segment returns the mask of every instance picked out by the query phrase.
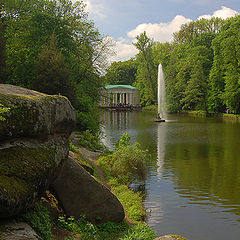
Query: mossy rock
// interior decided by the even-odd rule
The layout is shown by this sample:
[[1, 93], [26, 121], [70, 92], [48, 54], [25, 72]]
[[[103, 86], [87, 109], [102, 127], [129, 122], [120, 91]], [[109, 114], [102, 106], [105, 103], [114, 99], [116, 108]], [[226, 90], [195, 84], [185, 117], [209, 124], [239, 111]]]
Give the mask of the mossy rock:
[[0, 84], [0, 104], [11, 109], [4, 115], [5, 121], [0, 121], [0, 139], [2, 140], [17, 137], [17, 138], [22, 137], [45, 138], [51, 134], [64, 134], [69, 135], [74, 127], [75, 121], [75, 112], [70, 102], [66, 97], [57, 95], [48, 95], [23, 88], [6, 84]]
[[61, 138], [55, 138], [43, 143], [33, 143], [25, 141], [23, 142], [15, 142], [11, 145], [10, 143], [0, 148], [1, 153], [0, 158], [0, 218], [4, 218], [15, 215], [21, 211], [24, 210], [40, 199], [43, 194], [55, 177], [56, 170], [62, 160], [68, 156], [68, 141]]
[[0, 104], [11, 109], [4, 115], [5, 121], [0, 121], [0, 218], [4, 218], [12, 216], [27, 208], [40, 199], [42, 194], [55, 178], [56, 172], [63, 160], [67, 158], [69, 149], [69, 137], [74, 126], [75, 122], [75, 113], [68, 99], [62, 96], [51, 96], [15, 86], [0, 84]]

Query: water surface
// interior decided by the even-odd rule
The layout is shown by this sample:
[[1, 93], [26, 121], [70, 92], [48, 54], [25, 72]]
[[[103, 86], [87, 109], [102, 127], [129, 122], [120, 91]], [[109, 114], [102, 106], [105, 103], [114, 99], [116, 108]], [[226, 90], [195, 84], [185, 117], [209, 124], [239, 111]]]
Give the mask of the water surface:
[[149, 149], [153, 158], [153, 163], [149, 164], [149, 171], [145, 182], [146, 198], [144, 203], [148, 213], [147, 219], [147, 223], [156, 231], [158, 235], [175, 234], [183, 235], [191, 240], [231, 240], [240, 239], [240, 124], [216, 118], [194, 117], [174, 115], [169, 116], [169, 121], [162, 123], [155, 123], [153, 114], [149, 112], [105, 112], [102, 117], [104, 138], [102, 140], [109, 148], [113, 147], [123, 133], [128, 132], [132, 137], [132, 141], [137, 141], [145, 148]]

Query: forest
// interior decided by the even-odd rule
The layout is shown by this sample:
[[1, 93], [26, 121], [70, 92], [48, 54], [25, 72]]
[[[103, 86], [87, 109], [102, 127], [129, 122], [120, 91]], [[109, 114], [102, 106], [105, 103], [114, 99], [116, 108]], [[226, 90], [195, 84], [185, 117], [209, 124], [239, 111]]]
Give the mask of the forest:
[[114, 62], [109, 66], [107, 61], [113, 45], [111, 38], [104, 38], [95, 26], [94, 22], [89, 19], [83, 1], [73, 3], [69, 0], [2, 0], [0, 4], [0, 83], [17, 85], [50, 94], [59, 94], [67, 96], [76, 110], [77, 116], [77, 126], [79, 130], [89, 130], [96, 135], [99, 129], [99, 117], [100, 111], [98, 105], [101, 87], [107, 84], [130, 84], [139, 88], [141, 95], [141, 104], [145, 106], [156, 104], [157, 98], [157, 74], [158, 64], [162, 63], [164, 69], [166, 82], [168, 112], [180, 112], [184, 110], [201, 110], [209, 112], [230, 112], [235, 114], [240, 112], [240, 79], [239, 75], [240, 53], [240, 16], [224, 20], [218, 18], [202, 19], [182, 25], [180, 30], [174, 34], [174, 41], [165, 43], [155, 42], [144, 32], [138, 35], [134, 44], [139, 51], [137, 55], [129, 60], [121, 62]]
[[107, 83], [116, 84], [132, 84], [140, 89], [141, 97], [141, 103], [145, 106], [157, 103], [157, 71], [159, 62], [163, 65], [165, 76], [167, 96], [167, 104], [169, 112], [179, 112], [187, 110], [197, 110], [212, 113], [222, 113], [224, 112], [237, 114], [240, 113], [240, 54], [240, 33], [238, 29], [240, 28], [240, 15], [226, 20], [218, 18], [202, 19], [182, 25], [180, 30], [173, 35], [174, 41], [165, 43], [155, 42], [147, 36], [145, 32], [137, 36], [137, 40], [134, 44], [139, 52], [133, 59], [123, 62], [114, 62], [108, 69], [104, 78]]

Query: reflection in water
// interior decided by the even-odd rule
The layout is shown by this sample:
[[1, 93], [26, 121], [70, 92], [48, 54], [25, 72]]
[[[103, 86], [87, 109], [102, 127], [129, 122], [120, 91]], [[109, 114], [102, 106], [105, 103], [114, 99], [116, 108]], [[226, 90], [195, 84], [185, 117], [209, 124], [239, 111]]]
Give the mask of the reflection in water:
[[[239, 152], [240, 140], [240, 124], [236, 123], [223, 122], [221, 119], [205, 118], [196, 118], [185, 116], [172, 116], [177, 122], [171, 121], [164, 123], [154, 123], [152, 120], [153, 116], [149, 113], [128, 113], [128, 121], [125, 115], [116, 115], [113, 121], [113, 116], [107, 116], [103, 125], [104, 132], [109, 146], [118, 140], [123, 132], [129, 132], [134, 140], [140, 142], [144, 148], [148, 148], [153, 156], [157, 160], [155, 165], [150, 164], [150, 169], [145, 183], [147, 195], [145, 202], [148, 214], [147, 222], [160, 235], [172, 233], [182, 235], [190, 239], [199, 240], [230, 240], [237, 239], [240, 235], [240, 156]], [[123, 119], [120, 122], [119, 117]]]
[[158, 125], [157, 128], [157, 170], [159, 178], [161, 178], [162, 177], [163, 167], [165, 155], [165, 141], [166, 137], [167, 125], [165, 122], [160, 122], [156, 124]]

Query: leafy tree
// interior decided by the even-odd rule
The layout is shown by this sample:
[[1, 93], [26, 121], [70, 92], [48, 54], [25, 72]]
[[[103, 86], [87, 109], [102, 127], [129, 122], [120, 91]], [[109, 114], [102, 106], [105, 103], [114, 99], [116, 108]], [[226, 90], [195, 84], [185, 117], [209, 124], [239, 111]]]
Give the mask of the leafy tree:
[[34, 72], [34, 80], [32, 86], [35, 90], [45, 93], [50, 94], [60, 94], [68, 97], [73, 103], [75, 91], [74, 86], [70, 81], [70, 74], [66, 67], [63, 55], [60, 52], [57, 48], [56, 37], [53, 35], [49, 45], [43, 48], [42, 52], [41, 52], [35, 65]]
[[[8, 83], [30, 88], [34, 86], [33, 88], [50, 93], [60, 93], [69, 97], [72, 102], [77, 109], [78, 116], [85, 116], [77, 118], [83, 122], [78, 124], [82, 129], [92, 128], [95, 132], [98, 127], [98, 111], [96, 111], [101, 83], [99, 77], [106, 65], [106, 58], [112, 43], [111, 39], [103, 38], [95, 27], [94, 23], [88, 19], [83, 1], [79, 1], [73, 4], [71, 0], [3, 0], [3, 11], [1, 11], [4, 21], [6, 45], [6, 67], [9, 74]], [[47, 78], [43, 71], [44, 65], [52, 75]], [[56, 39], [54, 47], [50, 43], [53, 32]], [[60, 65], [62, 71], [57, 71]], [[46, 66], [47, 62], [52, 64]], [[78, 95], [74, 94], [75, 89]], [[58, 63], [54, 66], [53, 62]], [[91, 117], [94, 120], [90, 121]]]
[[106, 71], [107, 72], [105, 76], [104, 77], [106, 84], [110, 84], [131, 85], [135, 82], [136, 78], [137, 66], [134, 60], [133, 59], [129, 59], [131, 60], [120, 62], [113, 62], [110, 66]]
[[136, 38], [137, 42], [133, 44], [139, 51], [137, 58], [138, 69], [137, 70], [137, 77], [136, 86], [140, 89], [141, 101], [142, 103], [147, 105], [151, 104], [156, 103], [157, 97], [157, 70], [156, 66], [154, 66], [153, 56], [152, 52], [153, 42], [150, 38], [148, 38], [145, 31], [144, 32], [137, 36]]
[[234, 113], [236, 113], [240, 111], [239, 99], [240, 95], [240, 80], [239, 70], [240, 54], [239, 56], [240, 44], [239, 39], [240, 35], [238, 30], [240, 26], [240, 18], [239, 16], [229, 19], [217, 36], [213, 42], [214, 58], [213, 67], [211, 70], [209, 81], [209, 90], [208, 105], [209, 109], [215, 111], [224, 110], [226, 105], [226, 108]]
[[184, 24], [180, 27], [182, 28], [177, 32], [173, 34], [174, 38], [174, 42], [178, 44], [191, 44], [192, 40], [197, 37], [203, 33], [213, 33], [217, 34], [218, 33], [225, 22], [226, 21], [220, 18], [216, 18], [206, 19], [202, 18], [202, 19]]

